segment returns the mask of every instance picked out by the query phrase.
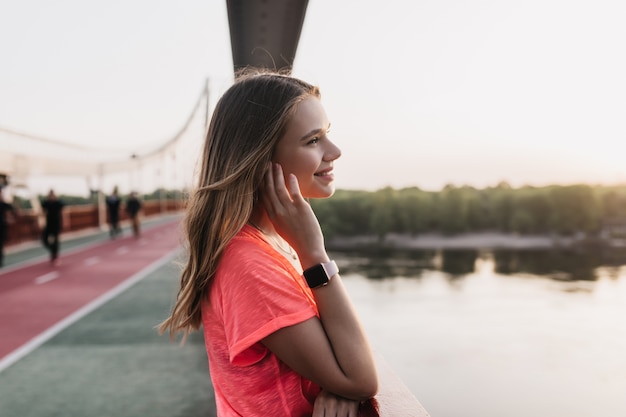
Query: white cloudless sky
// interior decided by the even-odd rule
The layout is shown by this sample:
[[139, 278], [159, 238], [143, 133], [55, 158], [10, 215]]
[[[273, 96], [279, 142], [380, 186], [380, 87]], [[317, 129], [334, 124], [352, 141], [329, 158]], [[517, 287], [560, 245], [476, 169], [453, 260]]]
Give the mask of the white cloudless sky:
[[[344, 153], [336, 165], [336, 184], [340, 188], [418, 187], [435, 190], [449, 184], [483, 187], [507, 181], [514, 186], [556, 184], [626, 182], [626, 2], [619, 0], [385, 0], [310, 0], [294, 67], [294, 74], [320, 86], [332, 127], [332, 136]], [[74, 0], [0, 0], [0, 127], [74, 143], [135, 151], [156, 146], [172, 137], [185, 122], [207, 78], [216, 98], [232, 81], [232, 62], [225, 0], [156, 1], [136, 0], [93, 2]]]

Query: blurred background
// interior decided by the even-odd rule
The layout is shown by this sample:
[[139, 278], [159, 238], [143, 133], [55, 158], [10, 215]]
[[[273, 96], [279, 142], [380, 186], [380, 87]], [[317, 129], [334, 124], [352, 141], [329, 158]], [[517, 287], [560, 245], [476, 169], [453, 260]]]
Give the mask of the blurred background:
[[[626, 34], [626, 3], [616, 0], [476, 0], [370, 1], [309, 1], [293, 64], [293, 74], [319, 86], [332, 126], [331, 136], [344, 153], [335, 165], [336, 197], [313, 203], [330, 245], [346, 277], [346, 283], [374, 343], [432, 416], [625, 415], [622, 393], [626, 380], [626, 170], [623, 158], [626, 152], [626, 55], [621, 52]], [[0, 2], [0, 172], [5, 183], [4, 197], [34, 211], [37, 199], [52, 187], [68, 202], [86, 206], [117, 186], [123, 195], [138, 190], [143, 197], [182, 199], [192, 183], [207, 120], [218, 97], [233, 82], [233, 62], [226, 1], [194, 0], [178, 2], [138, 0], [105, 2], [23, 0]], [[272, 57], [280, 68], [282, 57]]]

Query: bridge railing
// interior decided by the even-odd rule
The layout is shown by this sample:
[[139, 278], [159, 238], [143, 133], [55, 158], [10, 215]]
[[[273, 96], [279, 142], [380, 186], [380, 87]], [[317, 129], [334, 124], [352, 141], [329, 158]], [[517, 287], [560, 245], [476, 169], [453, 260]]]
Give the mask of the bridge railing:
[[359, 417], [429, 417], [429, 414], [391, 367], [380, 354], [375, 353], [375, 357], [379, 374], [379, 392], [375, 397], [362, 405], [359, 413]]
[[[8, 227], [7, 238], [5, 242], [5, 246], [9, 246], [36, 240], [40, 238], [43, 225], [43, 216], [34, 212], [34, 210], [29, 209], [27, 210], [19, 210], [13, 221]], [[84, 205], [70, 205], [65, 207], [62, 212], [63, 220], [63, 228], [62, 233], [67, 232], [72, 232], [91, 229], [106, 226], [106, 221], [100, 218], [98, 205], [94, 204], [86, 204]], [[181, 211], [183, 207], [180, 200], [147, 200], [142, 202], [142, 209], [141, 216], [148, 217], [168, 213], [173, 213]], [[123, 222], [129, 219], [126, 213], [122, 208], [120, 211], [120, 221]]]

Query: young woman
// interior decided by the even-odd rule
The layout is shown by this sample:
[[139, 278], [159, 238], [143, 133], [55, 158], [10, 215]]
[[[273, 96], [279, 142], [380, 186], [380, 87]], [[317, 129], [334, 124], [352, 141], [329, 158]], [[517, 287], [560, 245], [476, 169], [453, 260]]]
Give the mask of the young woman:
[[328, 137], [330, 126], [317, 88], [293, 77], [272, 73], [255, 72], [240, 75], [215, 106], [205, 143], [198, 187], [190, 198], [185, 225], [189, 257], [182, 274], [180, 290], [171, 315], [160, 327], [161, 332], [168, 331], [172, 337], [179, 331], [186, 333], [202, 326], [219, 416], [357, 416], [359, 402], [371, 398], [377, 391], [377, 373], [366, 336], [343, 286], [335, 264], [326, 253], [321, 228], [306, 198], [328, 198], [334, 193], [333, 165], [342, 152]]

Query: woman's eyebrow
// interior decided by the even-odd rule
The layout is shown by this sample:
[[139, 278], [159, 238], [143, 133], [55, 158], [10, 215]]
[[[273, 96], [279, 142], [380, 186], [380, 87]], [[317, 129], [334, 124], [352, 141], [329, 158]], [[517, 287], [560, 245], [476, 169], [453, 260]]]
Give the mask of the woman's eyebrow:
[[305, 140], [314, 135], [319, 133], [323, 131], [322, 127], [317, 129], [314, 129], [302, 136], [300, 140]]
[[319, 132], [327, 131], [330, 129], [331, 125], [330, 122], [327, 127], [324, 129], [325, 128], [320, 128], [314, 129], [304, 135], [300, 138], [300, 140], [304, 140], [307, 139], [312, 136], [321, 133]]

